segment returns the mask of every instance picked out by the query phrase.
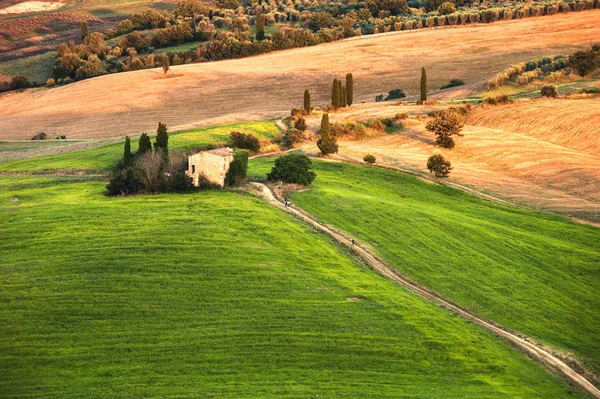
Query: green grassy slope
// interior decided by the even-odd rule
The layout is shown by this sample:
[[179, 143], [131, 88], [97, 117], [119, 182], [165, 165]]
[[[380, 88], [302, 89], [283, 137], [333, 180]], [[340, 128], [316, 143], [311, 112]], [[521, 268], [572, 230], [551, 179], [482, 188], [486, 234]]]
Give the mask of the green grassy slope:
[[[116, 143], [91, 149], [74, 152], [68, 152], [35, 158], [35, 162], [29, 159], [0, 162], [0, 172], [42, 171], [55, 170], [106, 170], [114, 166], [122, 156], [123, 150], [123, 143]], [[229, 135], [231, 131], [238, 130], [253, 133], [264, 139], [270, 139], [277, 136], [280, 132], [273, 122], [247, 122], [234, 124], [187, 130], [170, 134], [169, 147], [171, 151], [195, 149], [202, 149], [208, 145], [216, 145], [229, 143]], [[30, 145], [34, 147], [43, 145], [47, 142], [41, 142], [32, 141]], [[137, 140], [132, 140], [132, 150], [137, 151]], [[2, 147], [0, 147], [0, 158], [2, 154]]]
[[[414, 177], [382, 169], [321, 162], [314, 162], [317, 177], [312, 190], [296, 194], [292, 197], [296, 204], [321, 220], [346, 232], [368, 244], [391, 265], [406, 275], [482, 316], [560, 349], [573, 352], [593, 371], [600, 373], [600, 229], [577, 224], [557, 216], [501, 206], [443, 186], [423, 182]], [[264, 176], [270, 169], [273, 160], [259, 159], [251, 161], [251, 173]]]
[[0, 391], [3, 397], [88, 397], [322, 397], [549, 398], [582, 397], [529, 359], [477, 327], [418, 298], [356, 263], [326, 238], [258, 199], [228, 192], [110, 198], [103, 196], [105, 182], [28, 176], [16, 178], [0, 177]]

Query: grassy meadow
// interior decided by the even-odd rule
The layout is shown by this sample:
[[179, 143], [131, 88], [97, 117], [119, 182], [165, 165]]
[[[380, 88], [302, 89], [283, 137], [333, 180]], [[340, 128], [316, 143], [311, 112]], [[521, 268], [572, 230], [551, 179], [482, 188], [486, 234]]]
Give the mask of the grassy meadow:
[[[574, 223], [558, 216], [502, 206], [447, 187], [424, 182], [411, 176], [377, 168], [315, 161], [314, 166], [317, 177], [311, 190], [292, 195], [292, 201], [322, 221], [350, 234], [369, 246], [389, 264], [414, 280], [482, 316], [558, 349], [572, 353], [593, 371], [600, 372], [600, 283], [600, 234], [598, 228]], [[273, 159], [251, 160], [250, 173], [261, 178], [270, 170]]]
[[87, 177], [63, 178], [32, 176], [0, 177], [0, 325], [0, 391], [5, 398], [184, 397], [322, 397], [551, 398], [584, 397], [532, 361], [479, 328], [415, 296], [368, 270], [327, 238], [261, 200], [245, 195], [217, 190], [185, 195], [164, 195], [106, 198], [103, 181], [89, 181]]
[[[27, 172], [61, 170], [106, 170], [112, 168], [123, 155], [124, 139], [120, 142], [91, 149], [73, 152], [67, 152], [35, 158], [35, 162], [31, 159], [24, 159], [5, 162], [0, 162], [0, 172]], [[169, 148], [173, 151], [181, 151], [205, 148], [210, 145], [217, 145], [229, 143], [229, 132], [236, 130], [253, 133], [262, 139], [271, 139], [279, 135], [280, 131], [273, 122], [246, 122], [227, 125], [221, 125], [204, 128], [193, 129], [170, 133], [169, 142]], [[13, 151], [16, 146], [21, 150], [48, 146], [52, 141], [31, 141], [30, 143], [18, 141], [18, 145], [12, 145], [8, 142], [0, 142], [0, 159], [2, 159], [2, 151]], [[132, 139], [132, 151], [137, 151], [137, 139]], [[57, 145], [65, 143], [59, 140]]]

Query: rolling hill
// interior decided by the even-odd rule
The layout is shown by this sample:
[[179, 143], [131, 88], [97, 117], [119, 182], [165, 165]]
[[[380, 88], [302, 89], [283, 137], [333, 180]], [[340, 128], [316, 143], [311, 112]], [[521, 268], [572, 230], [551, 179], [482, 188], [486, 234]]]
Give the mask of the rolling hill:
[[372, 101], [376, 94], [400, 87], [410, 94], [417, 93], [420, 67], [425, 67], [428, 72], [430, 87], [438, 87], [452, 78], [460, 78], [469, 83], [481, 82], [510, 64], [550, 54], [566, 54], [589, 45], [600, 37], [599, 10], [585, 12], [430, 30], [407, 31], [348, 40], [311, 47], [278, 52], [250, 58], [210, 63], [174, 66], [166, 77], [157, 69], [107, 75], [57, 88], [31, 90], [0, 95], [0, 139], [27, 139], [42, 130], [52, 136], [65, 135], [69, 138], [97, 138], [137, 133], [152, 130], [160, 119], [171, 126], [207, 125], [228, 122], [264, 119], [284, 114], [301, 104], [303, 89], [308, 88], [313, 94], [313, 105], [328, 103], [331, 80], [352, 71], [355, 78], [355, 97], [357, 101]]

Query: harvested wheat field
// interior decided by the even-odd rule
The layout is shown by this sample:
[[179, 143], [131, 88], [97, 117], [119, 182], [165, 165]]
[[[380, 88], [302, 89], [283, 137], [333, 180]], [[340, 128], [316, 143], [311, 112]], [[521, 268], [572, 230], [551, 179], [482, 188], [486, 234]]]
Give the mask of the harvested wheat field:
[[300, 105], [304, 88], [311, 90], [314, 105], [324, 105], [328, 102], [331, 80], [352, 71], [355, 76], [355, 102], [372, 101], [375, 95], [400, 87], [409, 95], [417, 93], [421, 66], [427, 68], [430, 88], [435, 89], [452, 78], [459, 78], [470, 84], [480, 82], [513, 63], [551, 54], [567, 54], [597, 41], [600, 36], [600, 9], [585, 12], [430, 30], [407, 31], [371, 37], [365, 37], [311, 47], [278, 52], [244, 59], [172, 67], [166, 78], [159, 69], [138, 71], [104, 76], [57, 88], [32, 90], [19, 93], [8, 93], [0, 96], [0, 139], [26, 139], [42, 130], [51, 136], [64, 135], [72, 139], [116, 136], [153, 130], [160, 119], [170, 126], [226, 122], [279, 116]]
[[[558, 212], [589, 221], [600, 222], [600, 157], [597, 152], [600, 132], [600, 100], [552, 100], [522, 101], [511, 105], [480, 108], [469, 118], [463, 131], [464, 137], [456, 138], [456, 147], [452, 150], [444, 150], [444, 156], [450, 159], [454, 168], [448, 182], [476, 188], [478, 192], [491, 194], [517, 204], [522, 204], [536, 208]], [[365, 140], [339, 142], [339, 156], [359, 161], [367, 152], [375, 155], [379, 163], [427, 173], [426, 164], [427, 158], [436, 150], [434, 135], [424, 129], [425, 121], [410, 117], [405, 123], [406, 128], [397, 134], [389, 134]], [[339, 113], [333, 115], [332, 121], [356, 120], [368, 121], [367, 110], [359, 112]], [[371, 118], [388, 116], [393, 108], [372, 104]], [[316, 152], [315, 144], [309, 144], [304, 147], [307, 151]], [[408, 107], [397, 107], [399, 111], [406, 112]]]

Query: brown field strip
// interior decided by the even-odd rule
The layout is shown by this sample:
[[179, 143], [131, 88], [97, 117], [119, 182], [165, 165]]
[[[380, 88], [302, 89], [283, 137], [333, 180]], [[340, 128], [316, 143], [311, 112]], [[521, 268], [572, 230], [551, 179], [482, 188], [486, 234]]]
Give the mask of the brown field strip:
[[470, 84], [481, 82], [511, 64], [542, 56], [560, 53], [567, 54], [597, 41], [600, 36], [600, 10], [443, 29], [412, 31], [331, 43], [313, 47], [277, 52], [251, 58], [172, 67], [166, 79], [158, 69], [137, 71], [104, 76], [53, 89], [38, 89], [0, 95], [0, 139], [26, 139], [43, 130], [51, 136], [65, 135], [69, 138], [97, 138], [152, 131], [160, 119], [172, 126], [226, 122], [273, 117], [289, 112], [290, 108], [301, 106], [303, 89], [311, 90], [314, 105], [325, 105], [328, 100], [331, 80], [353, 71], [355, 78], [355, 97], [357, 102], [372, 101], [375, 95], [399, 87], [410, 95], [418, 92], [420, 67], [427, 68], [430, 88], [435, 89], [452, 78], [459, 78]]
[[[596, 223], [600, 222], [600, 157], [597, 152], [587, 150], [598, 145], [600, 115], [597, 100], [543, 100], [520, 102], [509, 106], [487, 107], [471, 116], [467, 122], [488, 123], [489, 127], [468, 125], [463, 129], [464, 137], [457, 137], [455, 149], [442, 151], [454, 167], [449, 180], [520, 204], [539, 209], [554, 211]], [[364, 140], [339, 142], [339, 156], [359, 162], [366, 153], [372, 153], [383, 164], [427, 173], [426, 160], [435, 150], [435, 136], [424, 129], [424, 122], [412, 118], [405, 122], [406, 128], [398, 134], [390, 134]], [[396, 108], [372, 104], [371, 118], [389, 114]], [[355, 112], [332, 114], [332, 121], [357, 120]], [[315, 144], [311, 142], [303, 147], [306, 151], [317, 152]], [[363, 108], [358, 119], [366, 120], [368, 112]], [[308, 124], [314, 126], [319, 116], [315, 115]], [[404, 112], [410, 107], [396, 107]]]

